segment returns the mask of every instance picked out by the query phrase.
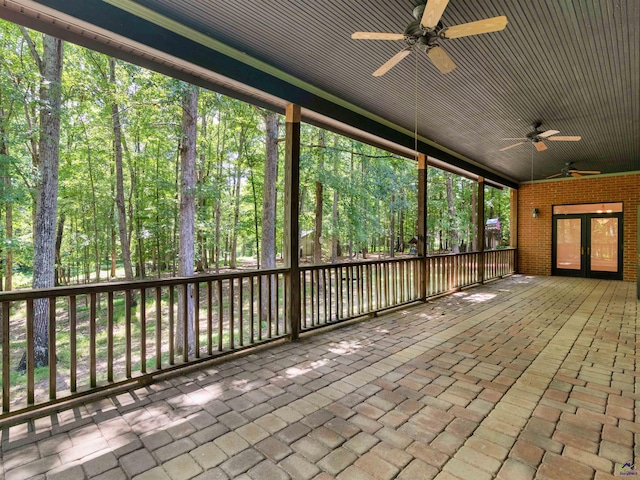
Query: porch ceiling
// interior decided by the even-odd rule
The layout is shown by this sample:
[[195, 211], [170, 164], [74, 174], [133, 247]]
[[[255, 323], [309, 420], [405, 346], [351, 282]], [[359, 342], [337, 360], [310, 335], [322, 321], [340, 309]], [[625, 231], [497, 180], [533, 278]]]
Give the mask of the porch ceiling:
[[[412, 17], [415, 0], [394, 0], [293, 2], [289, 0], [141, 0], [134, 2], [118, 0], [71, 2], [64, 0], [4, 0], [3, 17], [33, 26], [45, 27], [52, 33], [122, 57], [138, 57], [142, 54], [122, 47], [126, 42], [109, 31], [182, 59], [230, 79], [267, 92], [259, 101], [280, 108], [278, 100], [293, 101], [312, 111], [335, 118], [398, 145], [398, 150], [412, 149], [416, 116], [422, 149], [432, 156], [508, 185], [532, 179], [541, 179], [559, 172], [566, 162], [575, 162], [575, 168], [610, 173], [640, 171], [640, 26], [640, 3], [633, 1], [574, 0], [559, 2], [533, 2], [525, 0], [451, 0], [441, 21], [448, 26], [504, 14], [510, 22], [504, 31], [447, 41], [443, 45], [458, 67], [447, 75], [440, 74], [424, 54], [410, 56], [381, 78], [370, 74], [405, 45], [401, 42], [353, 41], [349, 34], [358, 30], [402, 32]], [[530, 143], [500, 153], [499, 149], [514, 143], [502, 137], [523, 137], [537, 119], [543, 122], [542, 129], [558, 129], [562, 135], [581, 135], [581, 142], [549, 142], [547, 151], [536, 153]], [[27, 21], [29, 9], [40, 13], [50, 8], [63, 13], [55, 24], [39, 14]], [[144, 61], [170, 71], [175, 67], [148, 54]], [[69, 18], [82, 20], [83, 32], [68, 28]], [[88, 34], [87, 24], [106, 29], [102, 36]], [[204, 76], [180, 67], [181, 75]]]

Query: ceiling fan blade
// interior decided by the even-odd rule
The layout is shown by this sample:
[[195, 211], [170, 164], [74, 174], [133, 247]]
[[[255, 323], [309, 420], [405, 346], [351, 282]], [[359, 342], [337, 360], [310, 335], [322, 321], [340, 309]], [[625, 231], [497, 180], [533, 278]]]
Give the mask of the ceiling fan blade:
[[546, 179], [550, 179], [559, 177], [564, 176], [564, 173], [560, 173], [550, 176], [546, 177]]
[[545, 143], [541, 141], [538, 142], [534, 142], [534, 145], [537, 151], [540, 152], [547, 150], [547, 147]]
[[444, 37], [449, 39], [493, 32], [502, 30], [507, 26], [508, 21], [506, 16], [495, 17], [458, 25], [447, 28], [444, 32]]
[[408, 55], [411, 53], [411, 48], [407, 47], [396, 54], [392, 57], [373, 73], [373, 76], [382, 76]]
[[547, 140], [554, 141], [580, 141], [582, 137], [578, 136], [555, 136], [547, 139]]
[[583, 176], [580, 174], [576, 172], [578, 171], [574, 171], [570, 172], [571, 177], [580, 178]]
[[498, 151], [505, 151], [507, 150], [523, 144], [527, 142], [520, 142], [515, 144], [514, 144], [503, 148]]
[[561, 132], [555, 130], [549, 130], [537, 135], [537, 136], [541, 138], [546, 138]]
[[444, 49], [439, 46], [433, 46], [427, 53], [427, 54], [436, 67], [444, 74], [451, 72], [456, 66]]
[[579, 170], [575, 170], [575, 172], [580, 174], [587, 175], [594, 175], [601, 174], [601, 171], [591, 171]]
[[392, 33], [380, 32], [354, 32], [351, 36], [352, 39], [363, 40], [403, 40], [406, 36], [403, 34]]
[[428, 0], [423, 13], [420, 23], [421, 27], [430, 29], [436, 27], [441, 18], [443, 13], [449, 2], [449, 0]]

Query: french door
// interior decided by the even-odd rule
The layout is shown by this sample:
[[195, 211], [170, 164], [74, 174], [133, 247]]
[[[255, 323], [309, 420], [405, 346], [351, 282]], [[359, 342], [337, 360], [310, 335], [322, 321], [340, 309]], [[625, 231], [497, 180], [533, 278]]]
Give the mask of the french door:
[[553, 215], [553, 237], [552, 274], [557, 275], [610, 279], [622, 279], [622, 267], [623, 263], [622, 252], [622, 213], [588, 213], [584, 214], [571, 214]]

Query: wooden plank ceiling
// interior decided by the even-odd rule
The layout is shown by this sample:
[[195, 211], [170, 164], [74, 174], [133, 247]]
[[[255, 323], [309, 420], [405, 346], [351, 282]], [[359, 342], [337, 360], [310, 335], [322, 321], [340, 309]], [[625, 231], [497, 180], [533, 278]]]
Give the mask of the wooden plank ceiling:
[[[401, 41], [351, 40], [353, 31], [378, 31], [402, 33], [412, 19], [412, 8], [420, 2], [408, 0], [325, 0], [303, 1], [281, 0], [147, 0], [129, 1], [107, 0], [125, 15], [123, 3], [145, 7], [267, 64], [413, 133], [416, 123], [419, 134], [442, 148], [516, 181], [538, 180], [559, 172], [567, 162], [574, 162], [575, 168], [610, 173], [640, 171], [640, 3], [636, 0], [482, 0], [450, 0], [441, 21], [449, 26], [505, 14], [509, 22], [504, 31], [442, 41], [442, 45], [458, 68], [442, 75], [422, 52], [413, 53], [381, 78], [370, 74], [406, 45]], [[535, 121], [542, 121], [542, 130], [555, 129], [562, 135], [581, 135], [580, 142], [547, 142], [548, 150], [538, 153], [529, 142], [501, 153], [500, 149], [517, 142], [502, 138], [525, 136]], [[44, 0], [37, 2], [76, 16], [85, 3]], [[163, 38], [148, 42], [161, 49]]]

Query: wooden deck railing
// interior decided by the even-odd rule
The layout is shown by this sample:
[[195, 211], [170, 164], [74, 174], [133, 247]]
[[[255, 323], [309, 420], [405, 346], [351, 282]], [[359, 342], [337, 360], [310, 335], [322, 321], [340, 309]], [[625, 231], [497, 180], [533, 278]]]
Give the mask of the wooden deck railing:
[[[2, 309], [2, 418], [11, 412], [32, 409], [35, 405], [49, 404], [98, 389], [126, 383], [228, 352], [286, 336], [289, 330], [284, 320], [283, 268], [230, 274], [131, 282], [123, 282], [0, 293]], [[37, 367], [34, 360], [35, 322], [35, 302], [45, 302], [51, 320], [49, 324], [48, 367]], [[182, 295], [183, 303], [178, 305], [179, 290], [192, 292], [194, 299], [194, 348], [185, 348], [187, 339], [176, 349], [175, 340], [179, 308], [187, 308], [186, 295]], [[15, 369], [26, 353], [26, 368], [21, 373]]]
[[421, 258], [408, 258], [301, 267], [301, 331], [307, 330], [328, 324], [382, 311], [386, 309], [401, 306], [421, 299], [419, 288]]
[[[263, 343], [288, 336], [292, 325], [285, 319], [287, 295], [284, 279], [289, 269], [275, 269], [183, 278], [111, 283], [0, 293], [1, 331], [1, 362], [2, 408], [0, 423], [21, 414], [102, 389], [149, 381], [155, 375]], [[432, 296], [511, 273], [515, 270], [515, 249], [491, 252], [367, 261], [328, 265], [300, 267], [301, 310], [296, 318], [301, 332], [422, 300], [422, 279], [426, 281], [426, 296]], [[178, 309], [187, 309], [186, 295], [179, 295], [179, 290], [192, 293], [194, 298], [194, 347], [190, 352], [185, 341], [176, 347], [175, 340], [178, 330]], [[48, 311], [48, 366], [35, 366], [36, 311]], [[26, 369], [16, 371], [22, 359]]]

